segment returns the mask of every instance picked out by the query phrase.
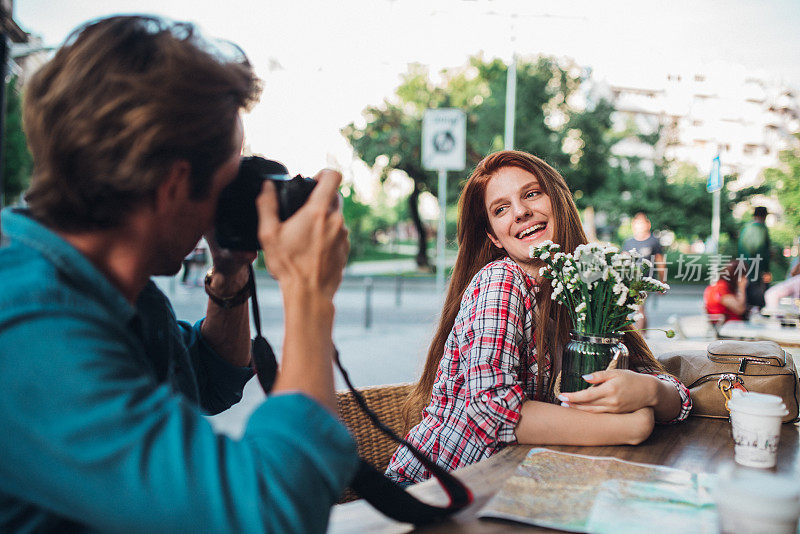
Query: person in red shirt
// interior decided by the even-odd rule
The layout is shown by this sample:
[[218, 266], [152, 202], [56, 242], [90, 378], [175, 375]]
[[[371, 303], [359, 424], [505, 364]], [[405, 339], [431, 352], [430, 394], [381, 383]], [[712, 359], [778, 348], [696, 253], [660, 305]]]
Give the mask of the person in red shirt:
[[[539, 277], [540, 264], [529, 258], [529, 247], [549, 239], [569, 252], [587, 241], [571, 194], [564, 178], [542, 160], [522, 151], [502, 151], [483, 158], [465, 185], [460, 198], [458, 234], [459, 250], [438, 329], [429, 349], [422, 376], [404, 407], [408, 422], [422, 411], [422, 421], [411, 429], [406, 438], [448, 471], [479, 461], [514, 443], [578, 445], [637, 444], [649, 437], [655, 420], [667, 422], [685, 419], [691, 407], [689, 392], [678, 380], [663, 371], [638, 332], [626, 332], [624, 340], [631, 353], [631, 370], [600, 371], [584, 377], [596, 387], [555, 397], [552, 384], [561, 367], [561, 349], [568, 341], [571, 324], [566, 307], [552, 303], [550, 282]], [[431, 476], [405, 446], [400, 446], [389, 463], [386, 475], [400, 484], [411, 484]]]
[[705, 308], [711, 322], [718, 325], [730, 320], [736, 320], [741, 321], [745, 319], [746, 307], [746, 297], [747, 277], [745, 276], [746, 266], [740, 260], [731, 260], [720, 273], [720, 278], [714, 283], [705, 288], [703, 296]]

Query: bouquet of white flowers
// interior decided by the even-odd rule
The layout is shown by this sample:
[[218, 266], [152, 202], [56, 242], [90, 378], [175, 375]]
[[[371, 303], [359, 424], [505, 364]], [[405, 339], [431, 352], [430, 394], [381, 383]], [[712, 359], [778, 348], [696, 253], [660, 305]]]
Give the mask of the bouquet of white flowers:
[[542, 277], [551, 280], [553, 300], [567, 307], [577, 332], [598, 336], [619, 333], [636, 319], [637, 308], [651, 291], [663, 293], [669, 289], [668, 285], [643, 274], [651, 269], [652, 263], [634, 251], [622, 252], [615, 247], [595, 243], [580, 245], [572, 254], [562, 252], [559, 245], [546, 241], [538, 245], [531, 245], [529, 253], [531, 258], [541, 260], [546, 265], [539, 270]]

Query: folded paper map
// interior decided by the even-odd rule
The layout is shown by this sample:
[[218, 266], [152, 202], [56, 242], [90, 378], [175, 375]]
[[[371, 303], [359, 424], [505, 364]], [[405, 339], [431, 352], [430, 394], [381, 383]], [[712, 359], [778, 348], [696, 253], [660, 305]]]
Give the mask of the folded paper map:
[[716, 508], [709, 492], [714, 475], [692, 473], [667, 467], [634, 463], [613, 458], [578, 455], [538, 448], [531, 450], [502, 488], [479, 513], [477, 517], [508, 519], [534, 525], [574, 532], [598, 533], [653, 532], [710, 532], [718, 532]]

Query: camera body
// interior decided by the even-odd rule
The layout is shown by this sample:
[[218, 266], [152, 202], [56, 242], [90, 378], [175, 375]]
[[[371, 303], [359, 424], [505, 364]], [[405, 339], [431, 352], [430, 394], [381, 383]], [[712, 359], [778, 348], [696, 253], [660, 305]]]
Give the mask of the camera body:
[[241, 158], [239, 171], [235, 179], [221, 192], [217, 208], [215, 224], [215, 238], [220, 246], [235, 250], [257, 251], [261, 248], [257, 237], [258, 219], [255, 201], [262, 189], [262, 185], [265, 180], [273, 180], [278, 200], [280, 221], [286, 220], [305, 203], [316, 184], [315, 180], [298, 175], [292, 178], [283, 164], [257, 156]]

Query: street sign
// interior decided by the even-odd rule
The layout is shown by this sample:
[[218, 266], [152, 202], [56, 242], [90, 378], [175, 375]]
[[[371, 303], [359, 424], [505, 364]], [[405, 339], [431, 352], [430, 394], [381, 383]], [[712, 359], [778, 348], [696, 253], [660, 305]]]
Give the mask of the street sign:
[[465, 170], [466, 162], [466, 115], [462, 110], [453, 108], [426, 109], [423, 119], [422, 128], [422, 163], [425, 170], [451, 171]]
[[719, 154], [712, 160], [712, 166], [707, 183], [707, 192], [712, 193], [721, 190], [723, 186], [723, 180], [722, 175], [720, 169], [721, 164]]

